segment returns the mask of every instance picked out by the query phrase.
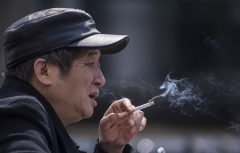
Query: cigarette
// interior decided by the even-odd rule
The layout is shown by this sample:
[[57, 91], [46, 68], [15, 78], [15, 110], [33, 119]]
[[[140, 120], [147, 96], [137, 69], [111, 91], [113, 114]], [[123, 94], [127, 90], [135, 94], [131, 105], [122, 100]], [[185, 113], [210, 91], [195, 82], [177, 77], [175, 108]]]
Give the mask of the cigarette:
[[146, 103], [138, 106], [134, 109], [134, 111], [141, 110], [149, 107], [153, 105], [154, 105], [154, 101], [150, 101]]
[[[154, 101], [151, 101], [150, 99], [150, 101], [144, 104], [140, 105], [136, 107], [135, 108], [133, 112], [135, 111], [144, 109], [149, 107], [153, 105], [154, 105]], [[130, 113], [128, 112], [122, 112], [117, 115], [121, 118], [124, 117]]]
[[[164, 98], [167, 94], [168, 96], [168, 93], [173, 89], [169, 88], [165, 91], [165, 92], [160, 95], [156, 96], [151, 99], [146, 103], [138, 106], [134, 108], [136, 109], [133, 110], [133, 113], [135, 111], [144, 109], [149, 107], [155, 104], [154, 100], [157, 98], [161, 97]], [[118, 113], [118, 115], [120, 118], [124, 117], [129, 114], [131, 113], [129, 112], [120, 112], [122, 113]]]

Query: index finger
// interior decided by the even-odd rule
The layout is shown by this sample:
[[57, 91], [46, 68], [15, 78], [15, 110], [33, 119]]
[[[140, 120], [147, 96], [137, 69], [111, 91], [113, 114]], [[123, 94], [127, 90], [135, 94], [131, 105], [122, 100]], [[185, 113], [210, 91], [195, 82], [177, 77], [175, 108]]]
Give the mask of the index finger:
[[119, 106], [122, 111], [133, 112], [135, 108], [134, 104], [133, 106], [131, 102], [128, 98], [123, 98], [121, 102], [120, 100]]
[[123, 98], [121, 99], [120, 99], [112, 103], [105, 113], [104, 116], [105, 116], [113, 112], [113, 113], [117, 113], [126, 112], [126, 114], [128, 114], [134, 111], [135, 107], [136, 106], [133, 106], [128, 98]]

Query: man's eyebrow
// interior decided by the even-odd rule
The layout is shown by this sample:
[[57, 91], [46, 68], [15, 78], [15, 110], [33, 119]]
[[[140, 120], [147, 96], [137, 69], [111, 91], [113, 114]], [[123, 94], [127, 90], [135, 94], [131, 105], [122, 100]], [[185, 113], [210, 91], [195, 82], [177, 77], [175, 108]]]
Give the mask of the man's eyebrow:
[[100, 54], [97, 52], [89, 52], [87, 55], [88, 58], [92, 58]]
[[96, 52], [90, 52], [89, 51], [88, 56], [92, 56], [100, 53]]

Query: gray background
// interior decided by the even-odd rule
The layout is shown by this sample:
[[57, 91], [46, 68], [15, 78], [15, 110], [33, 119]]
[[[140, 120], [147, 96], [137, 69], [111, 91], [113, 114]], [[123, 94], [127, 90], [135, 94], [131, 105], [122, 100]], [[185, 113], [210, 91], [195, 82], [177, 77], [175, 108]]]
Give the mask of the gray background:
[[[165, 80], [166, 75], [171, 72], [171, 77], [176, 79], [187, 78], [196, 86], [201, 89], [197, 92], [202, 94], [204, 100], [203, 105], [199, 106], [202, 111], [198, 112], [191, 112], [193, 107], [181, 109], [182, 107], [173, 109], [172, 107], [166, 106], [158, 108], [154, 107], [144, 110], [145, 114], [148, 119], [147, 129], [134, 139], [131, 143], [136, 149], [141, 144], [141, 140], [146, 140], [144, 148], [148, 148], [153, 143], [154, 147], [152, 152], [157, 152], [158, 147], [164, 147], [167, 153], [240, 153], [239, 140], [239, 117], [240, 83], [239, 69], [240, 63], [239, 59], [240, 53], [239, 43], [240, 33], [240, 2], [236, 0], [126, 0], [103, 0], [99, 1], [89, 0], [2, 0], [0, 3], [0, 33], [2, 34], [7, 27], [18, 19], [32, 12], [52, 7], [70, 7], [83, 9], [91, 14], [95, 20], [98, 29], [104, 33], [127, 34], [130, 36], [130, 42], [126, 49], [120, 53], [112, 55], [103, 55], [102, 60], [102, 68], [106, 78], [107, 83], [101, 92], [101, 96], [98, 100], [99, 103], [93, 116], [93, 118], [74, 125], [68, 128], [74, 138], [86, 150], [91, 151], [97, 135], [97, 124], [107, 106], [115, 99], [126, 97], [130, 98], [135, 105], [139, 105], [146, 102], [152, 97], [160, 93], [159, 87]], [[3, 49], [1, 47], [0, 58], [0, 68], [3, 73], [5, 71], [4, 64]], [[146, 153], [148, 149], [140, 151]]]

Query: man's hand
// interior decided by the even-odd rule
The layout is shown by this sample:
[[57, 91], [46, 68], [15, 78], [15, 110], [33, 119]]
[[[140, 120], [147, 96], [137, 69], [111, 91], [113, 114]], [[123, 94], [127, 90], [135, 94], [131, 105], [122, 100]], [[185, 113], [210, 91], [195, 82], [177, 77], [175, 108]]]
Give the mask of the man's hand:
[[[109, 108], [108, 108], [100, 122], [99, 129], [99, 142], [101, 146], [106, 152], [111, 153], [121, 153], [123, 150], [125, 145], [129, 143], [132, 138], [145, 128], [146, 122], [146, 118], [144, 117], [144, 113], [141, 111], [134, 111], [134, 107], [131, 103], [129, 99], [125, 98], [123, 98], [111, 104]], [[128, 112], [128, 114], [123, 116], [124, 115], [119, 115], [123, 112]]]

